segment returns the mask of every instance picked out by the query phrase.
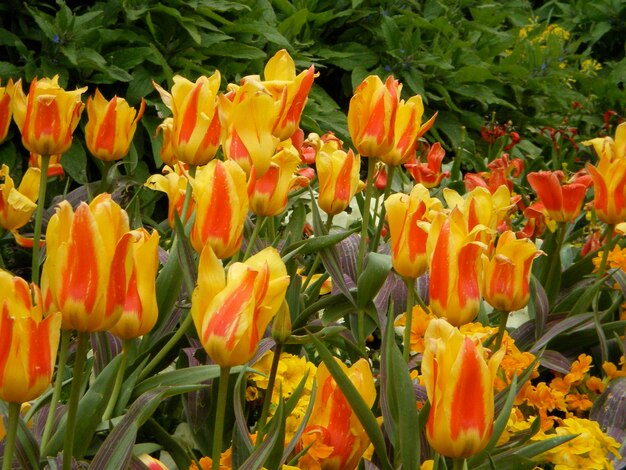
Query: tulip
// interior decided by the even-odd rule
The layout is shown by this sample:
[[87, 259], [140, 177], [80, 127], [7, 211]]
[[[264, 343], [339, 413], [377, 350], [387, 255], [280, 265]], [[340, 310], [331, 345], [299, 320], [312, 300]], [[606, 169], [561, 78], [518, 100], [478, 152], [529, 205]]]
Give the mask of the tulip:
[[62, 201], [58, 206], [48, 225], [46, 235], [47, 257], [43, 267], [42, 288], [46, 308], [61, 311], [63, 318], [62, 329], [73, 329], [82, 332], [94, 332], [108, 330], [117, 322], [122, 312], [121, 308], [107, 309], [107, 302], [111, 264], [118, 241], [129, 229], [128, 215], [107, 193], [101, 193], [88, 205], [82, 201], [74, 213], [68, 201]]
[[221, 263], [208, 244], [201, 253], [199, 264], [197, 286], [193, 292], [191, 314], [201, 342], [209, 357], [216, 363], [223, 367], [230, 367], [243, 364], [252, 359], [268, 325], [283, 303], [289, 281], [289, 276], [277, 250], [271, 247], [265, 249], [243, 262], [231, 264], [226, 274]]
[[79, 122], [84, 105], [80, 98], [82, 93], [86, 91], [87, 86], [73, 91], [66, 91], [58, 85], [58, 74], [51, 79], [45, 78], [40, 80], [34, 79], [31, 83], [28, 95], [24, 94], [20, 79], [15, 85], [12, 98], [13, 116], [16, 123], [22, 134], [22, 142], [25, 148], [31, 152], [42, 155], [62, 154], [70, 148], [72, 141], [72, 135]]
[[27, 169], [18, 188], [16, 189], [8, 166], [3, 164], [0, 170], [0, 227], [6, 230], [16, 233], [17, 230], [28, 223], [37, 206], [36, 202], [38, 197], [40, 174], [40, 170], [31, 168]]
[[194, 206], [193, 201], [189, 207], [186, 215], [183, 218], [182, 214], [188, 181], [188, 175], [185, 170], [183, 163], [175, 163], [172, 168], [166, 165], [162, 171], [163, 175], [151, 175], [143, 186], [166, 193], [168, 198], [168, 223], [171, 228], [175, 228], [175, 212], [185, 224], [193, 214]]
[[201, 76], [194, 83], [179, 75], [175, 76], [171, 94], [154, 82], [153, 85], [159, 93], [165, 105], [171, 109], [173, 121], [170, 139], [173, 152], [177, 159], [190, 165], [205, 165], [213, 159], [219, 147], [221, 138], [221, 126], [218, 117], [217, 95], [221, 81], [220, 71], [216, 71], [211, 77]]
[[521, 309], [527, 305], [530, 296], [529, 281], [533, 260], [544, 253], [537, 249], [534, 243], [527, 238], [517, 239], [513, 231], [505, 231], [499, 238], [496, 246], [494, 255], [490, 258], [483, 254], [483, 295], [486, 301], [493, 307], [502, 311], [508, 312]]
[[89, 97], [86, 104], [88, 120], [85, 130], [85, 137], [87, 146], [92, 155], [101, 160], [108, 162], [121, 159], [127, 154], [139, 120], [143, 114], [145, 107], [145, 99], [142, 100], [138, 111], [128, 105], [124, 99], [115, 96], [108, 102], [96, 88], [95, 98]]
[[[65, 173], [60, 161], [61, 161], [61, 155], [50, 155], [47, 173], [48, 178], [57, 176], [62, 178]], [[34, 168], [40, 169], [42, 164], [41, 155], [30, 153], [29, 160], [29, 167]]]
[[[360, 459], [370, 443], [369, 439], [364, 429], [343, 393], [323, 362], [317, 369], [316, 378], [318, 389], [307, 426], [304, 430], [299, 447], [304, 448], [311, 445], [308, 452], [300, 460], [299, 464], [300, 468], [320, 468], [326, 470], [352, 470], [356, 468]], [[336, 358], [337, 363], [358, 391], [368, 407], [372, 406], [376, 398], [376, 391], [370, 366], [365, 359], [360, 359], [349, 368]]]
[[6, 87], [0, 87], [0, 144], [7, 138], [8, 131], [12, 116], [11, 97], [14, 86], [12, 79], [9, 79], [8, 83]]
[[446, 318], [452, 325], [459, 326], [470, 322], [475, 318], [479, 310], [481, 297], [481, 254], [487, 247], [479, 241], [480, 234], [485, 231], [486, 227], [479, 225], [469, 230], [462, 214], [458, 208], [454, 208], [448, 216], [440, 212], [433, 221], [427, 244], [430, 274], [429, 293], [431, 310], [436, 316]]
[[277, 137], [282, 141], [291, 137], [298, 128], [301, 115], [305, 105], [316, 74], [313, 66], [297, 75], [294, 61], [286, 50], [282, 49], [275, 54], [267, 63], [264, 69], [264, 80], [260, 83], [272, 96], [279, 111], [272, 130], [273, 135]]
[[615, 141], [609, 137], [593, 139], [582, 143], [589, 145], [593, 145], [599, 157], [599, 163], [597, 167], [590, 164], [586, 167], [593, 180], [594, 188], [594, 207], [597, 218], [608, 224], [613, 225], [626, 221], [626, 123], [622, 123], [616, 128]]
[[437, 199], [430, 197], [428, 189], [420, 184], [416, 184], [409, 195], [398, 193], [392, 195], [384, 202], [388, 218], [391, 241], [392, 263], [395, 270], [400, 276], [412, 279], [416, 279], [425, 273], [428, 267], [427, 245], [428, 229], [430, 218], [430, 210], [439, 211], [443, 209], [441, 202]]
[[434, 123], [436, 114], [424, 124], [421, 123], [424, 110], [421, 95], [415, 95], [406, 102], [403, 99], [398, 102], [394, 125], [394, 144], [392, 149], [387, 153], [381, 156], [380, 160], [389, 165], [394, 166], [404, 164], [414, 151], [418, 139], [427, 132]]
[[13, 276], [6, 271], [0, 269], [0, 290], [3, 294], [0, 311], [0, 399], [12, 403], [21, 403], [35, 399], [48, 388], [53, 373], [60, 336], [61, 316], [57, 311], [43, 318], [41, 294], [38, 287], [33, 284], [31, 289], [24, 279]]
[[354, 145], [360, 154], [367, 157], [379, 158], [391, 152], [395, 145], [394, 131], [398, 102], [401, 86], [397, 80], [390, 76], [384, 84], [378, 76], [368, 76], [356, 89], [350, 101], [348, 113], [348, 129]]
[[543, 203], [547, 214], [551, 218], [557, 222], [571, 222], [578, 217], [589, 183], [587, 177], [578, 178], [571, 183], [562, 185], [561, 182], [563, 176], [562, 172], [539, 171], [527, 174], [528, 181]]
[[277, 112], [272, 95], [267, 91], [260, 89], [251, 82], [248, 82], [227, 95], [219, 95], [220, 112], [219, 116], [224, 130], [223, 150], [226, 158], [237, 162], [246, 173], [250, 173], [252, 166], [254, 166], [258, 178], [262, 177], [271, 165], [271, 161], [280, 140], [272, 134], [277, 118]]
[[158, 268], [158, 251], [159, 237], [158, 232], [154, 231], [150, 235], [145, 229], [142, 228], [125, 233], [117, 244], [111, 267], [111, 274], [109, 284], [109, 295], [107, 308], [113, 310], [121, 307], [122, 311], [121, 318], [108, 330], [114, 335], [125, 340], [140, 337], [149, 332], [156, 323], [158, 316], [158, 308], [156, 298], [155, 281]]
[[509, 212], [515, 205], [510, 192], [506, 185], [502, 185], [492, 194], [487, 188], [481, 187], [477, 187], [463, 196], [460, 195], [455, 191], [445, 188], [443, 192], [446, 201], [450, 209], [458, 207], [463, 214], [469, 231], [480, 225], [487, 227], [495, 232], [507, 218]]
[[430, 322], [425, 334], [425, 349], [422, 361], [422, 370], [424, 382], [431, 407], [426, 427], [426, 436], [432, 448], [444, 456], [461, 459], [466, 458], [479, 452], [486, 446], [492, 433], [494, 416], [494, 395], [493, 388], [499, 364], [505, 352], [505, 348], [499, 349], [487, 362], [484, 358], [484, 349], [480, 344], [476, 344], [444, 320], [435, 319]]
[[347, 153], [341, 149], [335, 147], [332, 143], [323, 145], [317, 154], [315, 160], [319, 183], [319, 192], [318, 203], [320, 208], [329, 215], [334, 216], [345, 210], [356, 193], [363, 189], [363, 184], [359, 178], [361, 157], [350, 150]]
[[296, 169], [300, 163], [300, 156], [293, 146], [281, 148], [277, 154], [273, 157], [270, 167], [262, 177], [257, 178], [255, 169], [253, 165], [248, 183], [248, 191], [250, 210], [258, 216], [274, 216], [283, 212], [287, 206], [289, 190], [297, 186], [308, 186], [308, 178], [294, 175]]
[[160, 157], [162, 161], [165, 165], [173, 166], [177, 161], [176, 155], [175, 155], [172, 141], [173, 123], [173, 118], [167, 117], [157, 128], [157, 132], [162, 131], [163, 138], [163, 142], [160, 151]]
[[214, 160], [205, 166], [200, 168], [191, 182], [193, 189], [193, 197], [196, 203], [196, 215], [191, 232], [191, 244], [198, 253], [202, 252], [205, 245], [210, 244], [213, 251], [220, 259], [228, 258], [237, 252], [241, 244], [244, 223], [247, 215], [249, 202], [246, 187], [246, 174], [235, 162]]
[[418, 182], [430, 189], [438, 186], [444, 178], [451, 174], [447, 171], [442, 172], [441, 167], [442, 161], [445, 156], [445, 151], [439, 142], [435, 142], [430, 148], [427, 155], [427, 163], [418, 162], [414, 157], [409, 159], [404, 165], [417, 184]]

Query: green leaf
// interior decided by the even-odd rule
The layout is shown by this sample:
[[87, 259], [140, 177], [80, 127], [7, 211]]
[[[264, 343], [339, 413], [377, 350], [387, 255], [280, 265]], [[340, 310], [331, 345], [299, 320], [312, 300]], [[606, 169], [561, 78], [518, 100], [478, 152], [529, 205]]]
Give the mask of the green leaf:
[[221, 56], [235, 59], [254, 60], [265, 59], [266, 56], [265, 52], [259, 48], [234, 41], [225, 41], [214, 45], [206, 52], [212, 56]]
[[[208, 380], [216, 378], [220, 376], [220, 367], [217, 365], [207, 365], [203, 366], [198, 366], [161, 373], [153, 376], [139, 383], [134, 390], [134, 396], [140, 395], [154, 389], [166, 386], [182, 385], [189, 386], [203, 383]], [[231, 374], [237, 374], [242, 370], [242, 366], [231, 367]]]
[[[280, 445], [281, 450], [284, 443], [284, 408], [283, 401], [279, 399], [278, 406], [270, 423], [270, 428], [263, 442], [253, 451], [245, 462], [240, 467], [241, 470], [258, 470], [262, 468], [268, 458], [272, 455], [276, 445]], [[281, 428], [283, 437], [282, 441], [279, 439], [281, 432]]]
[[323, 249], [334, 246], [352, 234], [358, 232], [358, 227], [353, 229], [339, 232], [335, 232], [331, 234], [317, 236], [313, 237], [293, 243], [286, 248], [284, 257], [289, 256], [289, 253], [298, 250], [298, 254], [304, 255], [317, 252]]
[[357, 283], [357, 308], [364, 309], [369, 302], [372, 301], [379, 291], [391, 270], [392, 266], [390, 255], [372, 252], [367, 255], [365, 268], [359, 277]]
[[87, 164], [87, 155], [79, 139], [73, 139], [72, 147], [61, 156], [61, 164], [65, 172], [75, 181], [81, 185], [85, 185], [89, 183], [86, 170]]

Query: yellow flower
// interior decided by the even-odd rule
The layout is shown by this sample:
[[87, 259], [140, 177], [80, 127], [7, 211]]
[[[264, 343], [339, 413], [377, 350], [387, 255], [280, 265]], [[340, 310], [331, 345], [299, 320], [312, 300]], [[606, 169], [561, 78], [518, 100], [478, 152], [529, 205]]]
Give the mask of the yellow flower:
[[38, 195], [40, 180], [40, 172], [38, 169], [30, 168], [26, 171], [18, 188], [16, 188], [7, 165], [3, 164], [0, 170], [0, 228], [13, 232], [25, 225], [30, 219], [37, 206], [36, 203]]
[[[436, 317], [430, 313], [425, 311], [419, 306], [414, 306], [413, 308], [411, 329], [410, 344], [411, 351], [415, 353], [422, 353], [425, 349], [424, 337], [430, 321]], [[395, 327], [406, 327], [406, 314], [404, 313], [397, 317], [394, 323]]]
[[591, 356], [585, 354], [581, 354], [576, 361], [573, 362], [571, 366], [571, 372], [567, 375], [569, 380], [572, 384], [576, 384], [582, 381], [587, 373], [590, 369], [592, 360]]

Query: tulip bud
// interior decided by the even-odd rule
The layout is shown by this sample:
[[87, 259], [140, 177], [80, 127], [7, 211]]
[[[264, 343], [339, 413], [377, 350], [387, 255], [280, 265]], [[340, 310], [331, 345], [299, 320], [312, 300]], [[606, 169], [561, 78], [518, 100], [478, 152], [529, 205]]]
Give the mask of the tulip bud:
[[354, 154], [351, 149], [347, 153], [341, 149], [337, 149], [333, 144], [327, 144], [322, 146], [315, 159], [319, 182], [319, 190], [318, 203], [320, 208], [329, 215], [335, 215], [345, 210], [356, 193], [363, 189], [363, 183], [359, 180], [360, 164], [360, 156]]
[[274, 319], [272, 326], [272, 336], [277, 344], [284, 344], [291, 334], [291, 327], [292, 327], [290, 311], [287, 302], [284, 301], [277, 313]]

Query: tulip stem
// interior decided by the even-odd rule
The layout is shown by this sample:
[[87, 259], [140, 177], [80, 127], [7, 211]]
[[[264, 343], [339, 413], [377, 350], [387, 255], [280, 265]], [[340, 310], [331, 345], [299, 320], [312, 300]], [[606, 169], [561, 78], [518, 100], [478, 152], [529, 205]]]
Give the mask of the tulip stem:
[[113, 165], [113, 161], [102, 161], [103, 164], [101, 176], [101, 180], [97, 192], [98, 194], [108, 192], [110, 192], [109, 178], [109, 174]]
[[413, 308], [415, 299], [415, 293], [414, 288], [415, 280], [410, 278], [405, 277], [404, 279], [407, 289], [407, 307], [405, 318], [405, 324], [403, 344], [403, 357], [405, 362], [409, 363], [412, 323]]
[[605, 274], [607, 266], [608, 257], [613, 247], [613, 243], [616, 238], [617, 237], [613, 237], [614, 225], [610, 224], [606, 226], [606, 227], [604, 232], [602, 236], [602, 240], [606, 240], [602, 257], [598, 270], [598, 280]]
[[357, 280], [363, 269], [363, 265], [367, 244], [368, 232], [370, 217], [370, 209], [373, 187], [374, 174], [375, 172], [376, 159], [372, 157], [368, 157], [368, 171], [366, 185], [366, 189], [363, 209], [362, 220], [361, 236], [358, 254], [356, 262], [357, 262]]
[[123, 340], [121, 355], [123, 355], [117, 372], [113, 390], [112, 390], [110, 398], [101, 420], [104, 421], [108, 420], [111, 416], [117, 403], [123, 382], [125, 373], [128, 356], [128, 350], [130, 345], [128, 340]]
[[[308, 286], [313, 276], [314, 275], [321, 260], [321, 255], [318, 251], [305, 280], [302, 285], [301, 290], [303, 293]], [[334, 215], [328, 215], [325, 225], [326, 233], [324, 234], [329, 234], [331, 228]]]
[[370, 248], [373, 251], [377, 251], [378, 246], [384, 225], [386, 212], [384, 201], [388, 198], [391, 191], [392, 184], [395, 170], [395, 166], [387, 164], [387, 179], [385, 188], [383, 196], [383, 203], [380, 210], [380, 216], [377, 229], [374, 235], [374, 238]]
[[184, 201], [183, 202], [183, 206], [181, 214], [181, 221], [183, 222], [183, 226], [185, 226], [187, 222], [187, 215], [191, 201], [193, 189], [189, 179], [190, 178], [195, 178], [197, 167], [196, 165], [189, 165], [188, 174], [189, 178], [188, 178]]
[[213, 438], [212, 457], [212, 470], [219, 470], [221, 457], [223, 434], [223, 429], [229, 378], [230, 372], [230, 367], [226, 366], [222, 366], [220, 369], [220, 373], [218, 393], [216, 408], [215, 423]]
[[187, 331], [193, 323], [191, 314], [189, 312], [174, 334], [140, 373], [138, 381], [143, 381], [163, 359], [178, 342]]
[[50, 159], [50, 155], [41, 155], [40, 176], [40, 183], [35, 218], [35, 222], [33, 238], [32, 267], [32, 281], [34, 284], [39, 285], [40, 278], [39, 271], [40, 264], [39, 255], [43, 214], [45, 202], [47, 183], [47, 175]]
[[41, 451], [45, 449], [51, 434], [56, 413], [57, 404], [60, 398], [62, 390], [64, 372], [67, 358], [67, 354], [71, 337], [71, 332], [68, 330], [61, 330], [61, 340], [56, 374], [54, 388], [49, 407], [40, 447]]
[[272, 398], [275, 381], [279, 364], [282, 347], [283, 344], [277, 343], [275, 347], [268, 383], [260, 417], [256, 427], [257, 431], [257, 437], [256, 442], [257, 446], [261, 444], [265, 433], [263, 429], [266, 423]]
[[549, 299], [549, 303], [552, 304], [556, 298], [559, 288], [561, 280], [561, 258], [560, 253], [565, 237], [567, 226], [565, 222], [560, 222], [557, 227], [556, 240], [556, 245], [553, 258], [550, 263], [548, 272], [545, 278], [545, 285], [544, 287]]
[[72, 470], [72, 461], [76, 422], [78, 407], [82, 385], [83, 371], [89, 346], [89, 334], [84, 332], [78, 332], [78, 342], [73, 370], [74, 372], [71, 391], [68, 406], [64, 445], [63, 450], [63, 470]]
[[503, 337], [506, 330], [506, 327], [510, 311], [500, 311], [500, 319], [496, 341], [495, 345], [494, 352], [499, 350], [501, 346]]
[[452, 470], [463, 470], [467, 469], [466, 459], [462, 458], [455, 458], [454, 460], [453, 458], [453, 463]]
[[11, 402], [9, 405], [8, 424], [6, 438], [6, 442], [4, 450], [3, 463], [2, 470], [11, 470], [12, 467], [13, 453], [15, 445], [21, 407], [21, 403], [15, 403]]
[[248, 241], [244, 255], [243, 262], [251, 255], [253, 247], [259, 234], [262, 227], [265, 223], [268, 218], [264, 216], [258, 215], [254, 227], [253, 231]]

